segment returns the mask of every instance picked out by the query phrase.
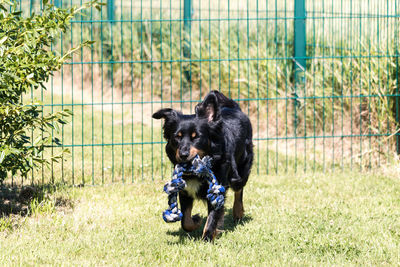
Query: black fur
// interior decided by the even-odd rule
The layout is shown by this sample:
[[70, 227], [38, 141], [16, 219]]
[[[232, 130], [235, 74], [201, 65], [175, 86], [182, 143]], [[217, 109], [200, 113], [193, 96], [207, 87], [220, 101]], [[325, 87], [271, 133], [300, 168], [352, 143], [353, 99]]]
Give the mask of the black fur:
[[[253, 160], [252, 127], [249, 119], [241, 110], [238, 104], [217, 91], [211, 91], [195, 109], [195, 114], [185, 115], [177, 111], [168, 108], [162, 109], [153, 114], [154, 119], [165, 119], [164, 127], [164, 136], [167, 141], [166, 153], [173, 164], [191, 160], [197, 153], [201, 156], [208, 155], [213, 158], [213, 171], [220, 184], [235, 191], [235, 201], [233, 213], [236, 221], [243, 217], [242, 193], [249, 176]], [[196, 215], [191, 217], [191, 211], [193, 203], [193, 197], [206, 200], [208, 186], [206, 179], [202, 180], [195, 176], [188, 175], [184, 176], [189, 188], [179, 193], [180, 203], [183, 214], [182, 226], [185, 231], [192, 231], [200, 225], [200, 218]], [[203, 239], [212, 241], [217, 232], [217, 228], [223, 227], [224, 210], [215, 211], [208, 203], [208, 217], [203, 233]], [[191, 194], [193, 188], [197, 189], [195, 195]]]

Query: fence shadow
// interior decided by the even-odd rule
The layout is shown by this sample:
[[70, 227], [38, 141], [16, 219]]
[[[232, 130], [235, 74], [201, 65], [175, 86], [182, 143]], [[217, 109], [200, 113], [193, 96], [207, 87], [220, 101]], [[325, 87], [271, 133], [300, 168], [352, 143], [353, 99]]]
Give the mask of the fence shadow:
[[[172, 242], [168, 241], [169, 244], [180, 244], [185, 242], [185, 240], [191, 239], [189, 240], [197, 241], [201, 240], [202, 234], [203, 229], [207, 218], [203, 218], [201, 227], [198, 229], [190, 233], [186, 232], [181, 228], [180, 229], [176, 231], [172, 231], [168, 230], [166, 234], [173, 236], [178, 236], [179, 240], [176, 242]], [[237, 223], [234, 222], [232, 208], [226, 210], [224, 220], [224, 227], [223, 232], [231, 232], [235, 231], [236, 227], [240, 225], [244, 225], [248, 223], [254, 219], [249, 215], [246, 215]]]

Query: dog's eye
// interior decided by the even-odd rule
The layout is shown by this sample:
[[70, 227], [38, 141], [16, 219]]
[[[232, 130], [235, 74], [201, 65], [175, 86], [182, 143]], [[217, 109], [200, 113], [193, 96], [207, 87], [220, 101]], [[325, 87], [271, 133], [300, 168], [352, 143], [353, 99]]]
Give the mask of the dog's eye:
[[178, 135], [177, 133], [176, 138], [181, 139], [183, 135], [182, 136], [182, 132], [178, 132]]
[[194, 139], [198, 137], [197, 133], [195, 132], [194, 132], [191, 134], [191, 138]]

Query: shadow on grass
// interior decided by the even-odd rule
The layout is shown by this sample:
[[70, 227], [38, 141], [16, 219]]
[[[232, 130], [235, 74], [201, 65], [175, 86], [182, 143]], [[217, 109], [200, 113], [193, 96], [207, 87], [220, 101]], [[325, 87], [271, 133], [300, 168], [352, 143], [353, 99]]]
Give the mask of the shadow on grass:
[[[0, 185], [0, 218], [8, 217], [13, 215], [26, 216], [30, 213], [29, 212], [31, 202], [35, 200], [40, 203], [46, 199], [48, 195], [54, 193], [57, 189], [58, 185], [51, 185], [29, 186], [18, 187], [7, 185]], [[55, 201], [55, 206], [68, 206], [73, 204], [67, 203], [69, 199], [57, 198]]]
[[[202, 225], [196, 230], [190, 233], [186, 232], [181, 228], [179, 230], [175, 231], [167, 231], [167, 234], [173, 236], [178, 236], [179, 240], [176, 242], [167, 242], [170, 244], [179, 244], [183, 243], [187, 240], [192, 240], [197, 241], [201, 240], [203, 229], [207, 218], [202, 218]], [[224, 227], [223, 232], [231, 232], [235, 231], [236, 227], [242, 225], [244, 225], [253, 220], [253, 218], [249, 215], [245, 215], [238, 223], [234, 222], [232, 209], [233, 208], [229, 209], [225, 212], [224, 221]], [[176, 222], [179, 223], [180, 225], [180, 222]]]

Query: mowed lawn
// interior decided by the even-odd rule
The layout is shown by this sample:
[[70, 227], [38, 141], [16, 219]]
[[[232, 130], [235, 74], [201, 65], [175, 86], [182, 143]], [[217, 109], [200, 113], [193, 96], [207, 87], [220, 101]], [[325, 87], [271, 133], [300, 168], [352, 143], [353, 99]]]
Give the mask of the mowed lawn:
[[[161, 191], [164, 181], [139, 181], [131, 185], [118, 184], [106, 186], [71, 188], [60, 188], [48, 195], [42, 203], [32, 204], [30, 215], [25, 217], [0, 218], [0, 265], [59, 265], [186, 266], [232, 266], [289, 265], [293, 264], [308, 265], [400, 265], [400, 178], [386, 175], [345, 172], [330, 174], [288, 174], [261, 176], [252, 175], [245, 192], [245, 204], [246, 216], [240, 224], [234, 226], [231, 213], [232, 193], [228, 194], [225, 230], [213, 244], [201, 241], [201, 229], [189, 235], [182, 231], [179, 223], [167, 224], [162, 220], [161, 213], [167, 206], [167, 195]], [[198, 201], [194, 211], [206, 216], [206, 206]]]

